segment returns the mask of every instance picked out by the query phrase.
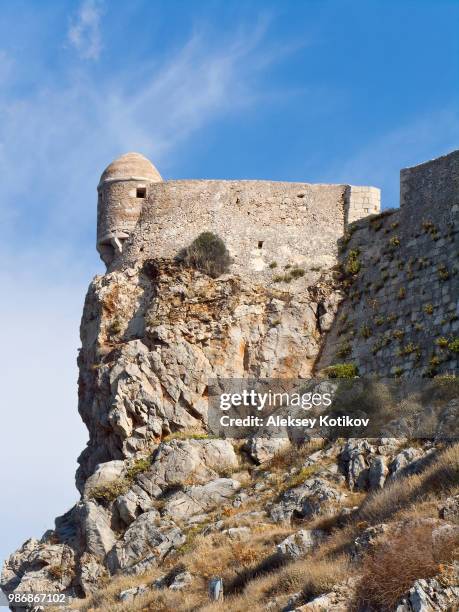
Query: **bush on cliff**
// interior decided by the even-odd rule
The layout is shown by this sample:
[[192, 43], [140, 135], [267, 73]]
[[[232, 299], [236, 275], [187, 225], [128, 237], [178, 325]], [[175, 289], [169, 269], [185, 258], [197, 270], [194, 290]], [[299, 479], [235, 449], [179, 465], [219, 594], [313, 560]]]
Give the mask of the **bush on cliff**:
[[194, 268], [214, 278], [229, 271], [232, 260], [223, 240], [218, 236], [211, 232], [203, 232], [187, 247], [181, 250], [177, 259], [186, 265]]

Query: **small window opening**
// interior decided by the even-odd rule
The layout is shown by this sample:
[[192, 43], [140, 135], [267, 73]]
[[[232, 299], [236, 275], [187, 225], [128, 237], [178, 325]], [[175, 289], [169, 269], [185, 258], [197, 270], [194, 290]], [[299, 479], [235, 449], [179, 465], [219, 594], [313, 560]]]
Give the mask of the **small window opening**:
[[262, 249], [263, 245], [263, 241], [258, 241], [258, 249]]
[[144, 187], [138, 187], [136, 190], [136, 197], [139, 198], [145, 198], [146, 196], [146, 188]]
[[369, 208], [364, 208], [364, 212], [367, 213], [369, 212]]

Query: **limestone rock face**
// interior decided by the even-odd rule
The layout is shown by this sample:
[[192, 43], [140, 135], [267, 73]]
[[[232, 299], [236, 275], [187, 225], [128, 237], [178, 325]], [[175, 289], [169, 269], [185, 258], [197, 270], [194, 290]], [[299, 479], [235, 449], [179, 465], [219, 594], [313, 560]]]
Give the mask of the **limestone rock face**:
[[142, 562], [142, 571], [146, 567], [145, 562], [152, 566], [164, 557], [170, 550], [183, 544], [185, 539], [179, 528], [172, 523], [164, 522], [160, 524], [158, 520], [159, 516], [158, 512], [154, 510], [143, 514], [131, 524], [120, 541], [116, 543], [109, 558], [109, 567], [113, 570], [124, 569], [128, 568], [135, 573], [137, 563]]
[[273, 458], [277, 454], [289, 447], [290, 442], [286, 434], [285, 437], [265, 436], [254, 436], [250, 439], [248, 441], [246, 445], [247, 450], [255, 462], [259, 464], [263, 463]]
[[[310, 273], [286, 286], [226, 274], [215, 279], [170, 260], [139, 260], [132, 268], [119, 268], [93, 280], [86, 298], [80, 331], [82, 346], [79, 356], [79, 412], [89, 431], [89, 443], [80, 456], [76, 482], [82, 498], [72, 509], [56, 519], [55, 529], [47, 533], [41, 541], [29, 540], [5, 563], [1, 583], [5, 590], [56, 591], [79, 596], [92, 594], [111, 573], [142, 574], [184, 543], [183, 526], [190, 526], [218, 508], [238, 507], [248, 498], [239, 481], [240, 460], [231, 441], [206, 439], [208, 379], [226, 377], [296, 378], [309, 376], [321, 344], [321, 322], [325, 328], [324, 312], [333, 312], [339, 300], [330, 271]], [[323, 502], [341, 496], [324, 481], [308, 484], [281, 505], [283, 514], [290, 515], [294, 509], [306, 516], [315, 513]], [[288, 439], [252, 438], [246, 450], [255, 463], [264, 463], [289, 444]], [[251, 537], [247, 527], [226, 530], [229, 540]]]
[[333, 488], [327, 481], [321, 478], [314, 478], [306, 480], [302, 485], [295, 488], [287, 490], [283, 495], [280, 503], [276, 504], [271, 508], [270, 512], [272, 519], [278, 522], [289, 520], [293, 517], [309, 518], [324, 511], [326, 507], [334, 502], [338, 502], [343, 500], [345, 495], [337, 489]]
[[76, 483], [81, 492], [86, 480], [96, 472], [96, 466], [114, 461], [122, 461], [151, 452], [166, 434], [180, 430], [204, 431], [207, 419], [207, 385], [210, 377], [304, 377], [310, 374], [314, 360], [319, 351], [320, 331], [317, 318], [319, 305], [332, 291], [331, 280], [325, 277], [312, 287], [298, 286], [294, 292], [257, 284], [228, 274], [215, 279], [167, 260], [147, 260], [141, 267], [112, 272], [96, 278], [90, 286], [85, 304], [81, 328], [82, 347], [79, 358], [80, 375], [79, 386], [80, 392], [79, 411], [91, 434], [88, 445], [80, 457]]
[[222, 478], [210, 482], [205, 485], [191, 486], [171, 496], [165, 507], [166, 513], [173, 519], [185, 519], [197, 514], [200, 514], [216, 506], [228, 503], [240, 487], [240, 483], [235, 480], [227, 478]]
[[65, 592], [70, 585], [72, 581], [75, 564], [75, 555], [73, 550], [65, 544], [52, 544], [48, 542], [28, 539], [20, 549], [11, 555], [4, 565], [1, 577], [1, 583], [6, 592], [28, 593]]
[[459, 586], [455, 585], [448, 586], [443, 584], [434, 577], [429, 579], [421, 579], [416, 581], [410, 591], [407, 597], [403, 599], [397, 607], [395, 612], [441, 612], [447, 610], [454, 610], [459, 600]]
[[226, 470], [235, 470], [238, 466], [238, 460], [232, 445], [228, 440], [174, 440], [160, 445], [156, 454], [155, 459], [151, 467], [145, 474], [147, 478], [153, 481], [161, 488], [182, 485], [186, 484], [188, 480], [193, 480], [193, 484], [203, 484], [210, 480], [217, 478], [220, 473]]

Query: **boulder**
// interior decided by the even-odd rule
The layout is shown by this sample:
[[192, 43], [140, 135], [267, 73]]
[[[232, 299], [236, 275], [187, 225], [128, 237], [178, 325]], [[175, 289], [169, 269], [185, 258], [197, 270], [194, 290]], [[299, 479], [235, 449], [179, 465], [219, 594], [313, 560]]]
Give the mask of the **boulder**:
[[88, 597], [97, 591], [100, 587], [102, 582], [106, 580], [108, 576], [107, 570], [95, 556], [85, 552], [81, 557], [79, 563], [78, 581], [86, 597]]
[[368, 527], [355, 539], [351, 551], [351, 556], [355, 559], [359, 558], [378, 542], [378, 539], [387, 532], [389, 528], [387, 524], [382, 523], [377, 525]]
[[146, 594], [148, 591], [147, 586], [142, 584], [137, 586], [120, 592], [117, 598], [122, 602], [128, 602], [133, 600], [137, 597]]
[[88, 497], [94, 488], [107, 485], [118, 480], [123, 476], [125, 469], [125, 465], [123, 461], [118, 460], [114, 460], [98, 464], [94, 472], [86, 481], [84, 487], [84, 496]]
[[285, 436], [282, 437], [278, 435], [274, 436], [265, 435], [261, 436], [255, 435], [247, 441], [245, 448], [251, 457], [257, 464], [261, 464], [273, 458], [278, 453], [286, 449], [290, 446], [290, 442], [285, 432]]
[[425, 453], [422, 449], [409, 447], [403, 450], [395, 456], [389, 466], [390, 476], [392, 478], [402, 475], [408, 475], [415, 473], [417, 465], [416, 465], [419, 460], [424, 457]]
[[369, 487], [371, 490], [383, 488], [388, 474], [387, 460], [385, 456], [376, 456], [371, 462], [368, 474], [368, 479]]
[[191, 574], [187, 571], [184, 571], [177, 574], [168, 587], [169, 589], [174, 591], [178, 591], [182, 590], [186, 588], [191, 584], [193, 579]]
[[280, 543], [276, 547], [278, 553], [283, 556], [289, 558], [298, 558], [304, 556], [322, 542], [326, 535], [324, 531], [317, 529], [308, 529], [304, 530], [300, 530], [289, 536]]
[[2, 569], [1, 582], [3, 590], [7, 593], [15, 592], [20, 593], [36, 593], [47, 592], [52, 593], [61, 592], [67, 589], [72, 585], [75, 567], [75, 555], [73, 550], [65, 544], [52, 544], [33, 539], [28, 539], [21, 548], [7, 559]]
[[301, 518], [308, 518], [321, 513], [330, 503], [342, 501], [346, 496], [336, 489], [330, 486], [328, 482], [321, 478], [312, 478], [307, 480], [301, 485], [292, 489], [287, 490], [283, 495], [280, 502], [271, 507], [269, 512], [272, 519], [277, 522], [289, 520], [294, 516]]
[[137, 485], [135, 485], [125, 494], [120, 496], [116, 499], [115, 506], [122, 521], [128, 526], [142, 513], [152, 508], [152, 500], [144, 490], [144, 489]]
[[183, 520], [197, 514], [202, 514], [210, 509], [223, 504], [228, 503], [241, 486], [238, 481], [228, 478], [219, 478], [204, 485], [190, 486], [170, 496], [165, 506], [165, 513], [170, 516], [173, 520]]
[[223, 530], [222, 533], [228, 536], [232, 540], [246, 540], [250, 539], [252, 533], [250, 528], [242, 526], [240, 527], [234, 527], [227, 529]]
[[149, 495], [159, 496], [163, 490], [177, 486], [205, 484], [211, 480], [217, 479], [219, 475], [235, 471], [238, 467], [238, 458], [231, 443], [227, 440], [207, 439], [189, 439], [187, 440], [173, 440], [160, 445], [155, 455], [151, 466], [142, 476], [138, 483]]
[[369, 458], [375, 451], [374, 447], [366, 440], [361, 440], [349, 439], [345, 445], [341, 454], [341, 460], [348, 484], [351, 490], [356, 489], [363, 490], [368, 487], [369, 479]]
[[107, 510], [93, 501], [85, 501], [80, 505], [80, 510], [82, 534], [85, 540], [85, 551], [93, 555], [98, 559], [103, 560], [116, 542], [116, 538], [111, 526], [110, 516]]
[[410, 590], [408, 595], [401, 600], [396, 609], [396, 612], [444, 612], [450, 610], [457, 610], [459, 602], [459, 582], [450, 586], [442, 584], [438, 579], [434, 578], [417, 580]]
[[448, 497], [444, 503], [440, 508], [439, 512], [440, 518], [450, 521], [459, 522], [459, 495], [454, 495], [456, 496]]
[[147, 561], [146, 568], [154, 565], [173, 549], [178, 547], [184, 543], [186, 539], [178, 527], [170, 521], [159, 521], [159, 513], [154, 509], [141, 515], [133, 522], [113, 548], [108, 557], [108, 564], [111, 571], [131, 569], [131, 573], [137, 573], [136, 563]]

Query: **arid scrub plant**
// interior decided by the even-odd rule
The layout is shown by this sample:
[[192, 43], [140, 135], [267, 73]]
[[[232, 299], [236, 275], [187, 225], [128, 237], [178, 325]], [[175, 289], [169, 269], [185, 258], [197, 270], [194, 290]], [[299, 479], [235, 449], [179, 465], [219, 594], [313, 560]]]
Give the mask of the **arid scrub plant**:
[[402, 330], [397, 329], [392, 332], [393, 337], [400, 341], [402, 341], [405, 335], [405, 332]]
[[406, 295], [406, 290], [404, 287], [400, 287], [399, 291], [397, 296], [399, 300], [401, 300], [405, 299]]
[[339, 363], [328, 367], [324, 370], [324, 374], [329, 378], [353, 378], [358, 376], [358, 369], [356, 365], [352, 363]]
[[223, 240], [218, 236], [211, 232], [203, 232], [187, 247], [181, 250], [178, 255], [177, 259], [185, 264], [198, 270], [214, 278], [228, 272], [231, 264], [232, 260]]
[[342, 358], [346, 357], [350, 355], [352, 351], [352, 347], [348, 341], [343, 341], [345, 342], [342, 342], [338, 350], [337, 351], [337, 356], [341, 358]]
[[349, 252], [344, 266], [344, 271], [346, 275], [351, 276], [356, 276], [359, 272], [361, 268], [361, 263], [359, 258], [360, 252], [357, 248]]
[[423, 311], [427, 314], [432, 315], [434, 311], [434, 309], [433, 304], [429, 303], [423, 307]]
[[305, 272], [305, 270], [301, 268], [295, 267], [290, 271], [290, 275], [295, 279], [304, 276]]
[[362, 563], [363, 573], [357, 591], [357, 599], [361, 607], [366, 605], [375, 610], [395, 610], [398, 601], [405, 595], [416, 580], [429, 578], [438, 574], [441, 565], [452, 562], [459, 545], [459, 535], [452, 530], [449, 534], [442, 537], [433, 537], [433, 525], [428, 523], [412, 526], [406, 531], [401, 530], [376, 546], [365, 557]]
[[458, 353], [459, 353], [459, 337], [457, 337], [453, 339], [448, 343], [448, 348], [451, 352]]
[[449, 279], [450, 275], [449, 271], [445, 264], [440, 264], [437, 271], [440, 280], [445, 281]]
[[113, 501], [120, 495], [122, 495], [128, 491], [137, 475], [146, 471], [151, 466], [151, 458], [142, 458], [133, 462], [131, 466], [127, 468], [125, 475], [112, 482], [94, 487], [89, 493], [89, 497], [101, 501]]

